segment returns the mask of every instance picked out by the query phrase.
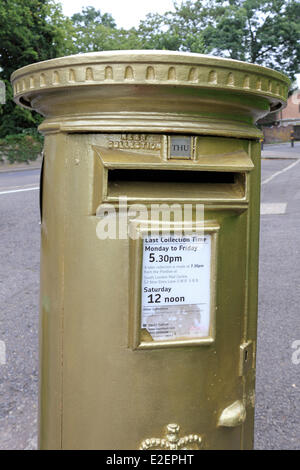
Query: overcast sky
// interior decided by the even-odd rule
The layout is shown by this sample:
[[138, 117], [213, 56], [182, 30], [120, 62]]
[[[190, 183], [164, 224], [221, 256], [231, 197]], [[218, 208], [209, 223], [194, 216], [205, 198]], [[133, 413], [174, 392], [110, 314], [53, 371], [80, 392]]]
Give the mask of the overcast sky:
[[116, 22], [118, 27], [131, 28], [129, 27], [138, 26], [140, 20], [144, 18], [147, 13], [162, 13], [173, 9], [173, 0], [94, 0], [59, 0], [63, 7], [63, 12], [66, 16], [70, 16], [73, 14], [81, 11], [82, 7], [92, 6], [104, 13], [111, 13]]

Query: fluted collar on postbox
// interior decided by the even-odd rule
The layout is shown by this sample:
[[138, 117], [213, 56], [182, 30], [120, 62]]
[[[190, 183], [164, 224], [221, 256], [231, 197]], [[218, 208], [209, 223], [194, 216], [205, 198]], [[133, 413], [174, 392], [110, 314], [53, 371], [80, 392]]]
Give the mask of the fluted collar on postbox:
[[257, 65], [205, 55], [167, 51], [111, 51], [90, 53], [58, 58], [26, 66], [13, 73], [11, 78], [16, 103], [41, 113], [45, 118], [40, 127], [41, 132], [127, 132], [188, 133], [257, 138], [261, 135], [254, 123], [271, 111], [280, 109], [286, 100], [290, 81], [286, 76], [276, 71]]

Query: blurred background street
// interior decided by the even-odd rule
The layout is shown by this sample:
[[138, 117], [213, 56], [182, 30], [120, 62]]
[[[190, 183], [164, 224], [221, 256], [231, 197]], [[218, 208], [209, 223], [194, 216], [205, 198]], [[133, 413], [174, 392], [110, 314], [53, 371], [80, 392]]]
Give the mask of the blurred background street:
[[[292, 343], [300, 338], [299, 306], [300, 300], [300, 265], [299, 260], [300, 246], [300, 142], [296, 142], [293, 149], [289, 144], [265, 145], [262, 157], [262, 198], [258, 337], [255, 442], [255, 449], [300, 449], [300, 366], [292, 363]], [[0, 171], [0, 217], [1, 221], [0, 272], [1, 285], [0, 294], [1, 305], [0, 326], [0, 449], [35, 449], [37, 445], [38, 359], [39, 248], [40, 240], [39, 210], [39, 169], [20, 171]]]

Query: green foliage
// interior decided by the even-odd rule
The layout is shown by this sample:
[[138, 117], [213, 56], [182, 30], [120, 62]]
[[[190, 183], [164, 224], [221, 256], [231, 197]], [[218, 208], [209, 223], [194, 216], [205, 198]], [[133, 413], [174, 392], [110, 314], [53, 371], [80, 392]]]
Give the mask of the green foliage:
[[64, 34], [62, 29], [65, 19], [62, 14], [60, 5], [51, 0], [16, 0], [0, 0], [0, 56], [1, 78], [9, 80], [11, 74], [17, 67], [21, 67], [34, 62], [50, 59], [55, 57], [63, 52], [64, 48]]
[[66, 32], [70, 23], [61, 13], [61, 6], [52, 0], [9, 0], [0, 0], [0, 79], [4, 80], [6, 85], [6, 105], [0, 105], [0, 138], [12, 132], [16, 133], [20, 132], [25, 128], [31, 128], [36, 126], [41, 122], [41, 118], [38, 114], [16, 106], [13, 101], [13, 95], [9, 80], [13, 71], [31, 63], [56, 57], [63, 54], [66, 47], [70, 46], [70, 39], [66, 39]]
[[156, 49], [162, 49], [184, 51], [200, 53], [207, 53], [207, 48], [204, 42], [202, 23], [202, 18], [206, 11], [201, 4], [201, 2], [193, 2], [189, 0], [178, 5], [174, 2], [175, 12], [166, 12], [164, 15], [152, 14], [147, 15], [146, 19], [140, 23], [138, 30], [138, 34], [146, 45], [145, 48]]
[[127, 30], [122, 28], [118, 29], [112, 16], [106, 13], [102, 14], [100, 11], [92, 7], [87, 7], [82, 9], [81, 13], [74, 14], [71, 18], [70, 32], [73, 40], [73, 53], [83, 53], [97, 51], [128, 49], [138, 49], [142, 48], [142, 42], [138, 37], [135, 29], [134, 28]]
[[116, 28], [116, 24], [113, 18], [110, 14], [106, 13], [102, 14], [100, 10], [96, 10], [94, 7], [89, 6], [87, 7], [83, 7], [81, 13], [75, 13], [71, 18], [72, 23], [73, 21], [74, 26], [82, 28], [84, 27], [87, 28], [91, 25], [101, 25], [105, 26], [109, 28]]
[[300, 54], [300, 4], [298, 0], [186, 0], [174, 2], [174, 11], [163, 14], [148, 14], [145, 20], [140, 22], [139, 28], [119, 29], [111, 15], [87, 6], [70, 18], [64, 17], [60, 3], [54, 0], [0, 0], [0, 79], [5, 81], [7, 101], [5, 105], [0, 105], [0, 138], [10, 134], [19, 134], [24, 129], [36, 127], [42, 120], [40, 116], [29, 110], [18, 107], [14, 104], [9, 79], [14, 70], [31, 63], [65, 55], [97, 51], [130, 49], [159, 49], [185, 51], [209, 54], [256, 63], [274, 68], [287, 74], [292, 78], [299, 72]]
[[138, 32], [139, 36], [145, 41], [146, 47], [177, 50], [212, 54], [218, 56], [241, 60], [271, 67], [287, 74], [292, 78], [299, 72], [300, 52], [300, 3], [296, 0], [186, 0], [179, 3], [174, 3], [175, 11], [160, 15], [148, 15], [145, 21], [141, 22]]
[[42, 121], [42, 117], [38, 113], [32, 112], [30, 110], [16, 106], [13, 100], [13, 93], [12, 88], [8, 80], [4, 80], [6, 87], [6, 103], [0, 106], [0, 138], [10, 134], [22, 133], [23, 129], [37, 127]]
[[206, 44], [213, 53], [270, 67], [286, 73], [292, 78], [299, 71], [300, 51], [300, 3], [295, 0], [231, 0], [227, 2], [217, 0], [212, 2], [209, 12], [210, 24], [205, 33]]
[[138, 49], [142, 48], [142, 43], [137, 36], [134, 29], [128, 30], [111, 28], [101, 24], [95, 24], [88, 28], [75, 28], [73, 31], [73, 38], [77, 48], [76, 53], [83, 53], [87, 52], [111, 50], [132, 49]]
[[20, 134], [14, 134], [8, 135], [4, 138], [0, 139], [0, 161], [8, 160], [10, 163], [19, 162], [24, 162], [28, 163], [30, 161], [36, 160], [42, 151], [43, 145], [43, 137], [34, 129], [28, 129]]

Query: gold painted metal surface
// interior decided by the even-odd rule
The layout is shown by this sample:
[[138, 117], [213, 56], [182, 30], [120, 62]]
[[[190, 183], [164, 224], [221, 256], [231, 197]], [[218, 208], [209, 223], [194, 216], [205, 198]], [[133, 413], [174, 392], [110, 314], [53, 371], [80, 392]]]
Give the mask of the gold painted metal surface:
[[195, 449], [199, 450], [202, 442], [202, 437], [196, 434], [193, 434], [179, 438], [179, 434], [180, 430], [180, 426], [176, 424], [169, 424], [166, 428], [166, 438], [152, 438], [144, 440], [141, 444], [140, 450], [153, 450], [157, 449], [170, 450], [180, 450]]
[[232, 404], [222, 411], [221, 415], [218, 421], [218, 426], [229, 427], [234, 427], [239, 426], [245, 422], [246, 418], [246, 410], [244, 405], [242, 401], [238, 400]]
[[[39, 440], [41, 449], [107, 449], [170, 448], [241, 449], [252, 449], [255, 393], [255, 348], [256, 342], [260, 183], [260, 132], [255, 126], [256, 120], [284, 103], [287, 94], [288, 80], [281, 74], [259, 66], [194, 54], [153, 51], [116, 51], [109, 53], [95, 53], [58, 59], [28, 66], [14, 73], [12, 79], [16, 101], [43, 114], [46, 118], [39, 129], [45, 134], [45, 149], [41, 235], [40, 368], [40, 425]], [[97, 209], [103, 202], [118, 213], [118, 196], [127, 196], [128, 203], [150, 205], [154, 203], [204, 204], [204, 219], [199, 226], [194, 210], [185, 225], [189, 228], [201, 228], [212, 236], [211, 269], [211, 330], [208, 338], [178, 339], [164, 342], [154, 341], [141, 326], [141, 240], [98, 238], [97, 230], [101, 217]], [[134, 233], [150, 226], [146, 219], [143, 223], [131, 214], [128, 218], [128, 226]], [[150, 221], [163, 233], [165, 228], [159, 219]], [[160, 437], [167, 423], [180, 423], [168, 425], [166, 437]], [[175, 233], [183, 224], [176, 226], [169, 222]]]
[[121, 132], [131, 131], [140, 132], [160, 132], [207, 134], [242, 137], [261, 137], [260, 133], [253, 123], [271, 110], [278, 110], [287, 98], [289, 80], [283, 74], [256, 65], [197, 54], [191, 54], [166, 51], [114, 51], [111, 52], [92, 53], [59, 58], [27, 66], [13, 73], [12, 82], [16, 101], [24, 106], [37, 110], [47, 118], [40, 127], [43, 132], [55, 132], [59, 131], [74, 132], [96, 131]]
[[253, 341], [249, 341], [240, 345], [240, 365], [239, 370], [240, 376], [243, 376], [247, 374], [249, 370], [253, 369], [253, 363], [255, 359], [254, 354], [254, 346]]

